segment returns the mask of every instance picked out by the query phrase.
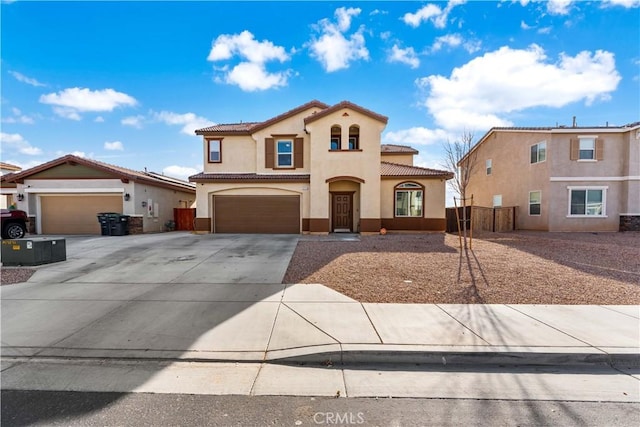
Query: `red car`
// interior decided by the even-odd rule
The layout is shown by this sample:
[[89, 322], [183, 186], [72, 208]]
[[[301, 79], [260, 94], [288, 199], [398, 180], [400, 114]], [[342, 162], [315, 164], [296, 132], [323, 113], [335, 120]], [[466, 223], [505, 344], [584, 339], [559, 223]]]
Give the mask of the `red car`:
[[1, 235], [3, 239], [19, 239], [25, 236], [27, 229], [27, 223], [29, 220], [25, 211], [17, 210], [1, 209]]

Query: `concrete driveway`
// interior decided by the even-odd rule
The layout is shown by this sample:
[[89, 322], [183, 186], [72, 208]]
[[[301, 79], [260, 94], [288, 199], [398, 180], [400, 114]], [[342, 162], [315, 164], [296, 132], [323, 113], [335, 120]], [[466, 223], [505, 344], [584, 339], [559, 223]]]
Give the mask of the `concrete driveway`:
[[71, 237], [67, 239], [67, 261], [39, 267], [28, 283], [2, 287], [2, 356], [69, 356], [132, 357], [199, 357], [198, 352], [205, 352], [207, 360], [219, 352], [249, 352], [252, 358], [264, 354], [284, 287], [281, 283], [299, 236], [289, 235], [198, 235], [178, 232], [152, 235], [112, 237]]

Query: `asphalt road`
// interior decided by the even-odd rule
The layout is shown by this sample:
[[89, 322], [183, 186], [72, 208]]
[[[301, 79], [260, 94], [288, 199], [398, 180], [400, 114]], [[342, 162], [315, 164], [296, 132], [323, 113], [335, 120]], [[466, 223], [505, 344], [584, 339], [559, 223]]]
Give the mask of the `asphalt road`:
[[350, 399], [266, 396], [259, 397], [186, 395], [182, 394], [143, 394], [22, 391], [2, 391], [2, 426], [126, 426], [327, 426], [332, 425], [393, 426], [596, 426], [640, 426], [640, 403], [482, 400], [464, 399]]

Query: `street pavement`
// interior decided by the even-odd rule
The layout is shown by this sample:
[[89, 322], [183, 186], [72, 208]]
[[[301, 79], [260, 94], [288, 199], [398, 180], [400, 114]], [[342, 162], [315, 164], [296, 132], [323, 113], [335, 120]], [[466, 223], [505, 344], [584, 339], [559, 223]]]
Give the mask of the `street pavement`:
[[401, 397], [570, 400], [622, 402], [640, 402], [640, 306], [445, 305], [359, 303], [320, 284], [281, 284], [299, 236], [275, 235], [199, 235], [180, 232], [137, 236], [68, 238], [66, 262], [41, 266], [29, 282], [2, 287], [2, 388], [6, 390], [46, 390], [210, 394], [369, 397], [388, 396]]

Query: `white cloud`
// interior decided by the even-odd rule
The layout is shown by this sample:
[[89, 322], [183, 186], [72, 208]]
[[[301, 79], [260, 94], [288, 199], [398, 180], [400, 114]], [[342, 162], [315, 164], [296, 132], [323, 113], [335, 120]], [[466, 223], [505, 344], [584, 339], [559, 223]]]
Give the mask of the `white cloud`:
[[430, 129], [422, 127], [415, 127], [396, 131], [390, 131], [383, 135], [382, 139], [384, 143], [401, 144], [405, 145], [408, 144], [412, 145], [414, 144], [421, 145], [440, 144], [446, 142], [447, 138], [450, 138], [450, 134], [442, 129]]
[[3, 117], [1, 121], [4, 123], [31, 124], [34, 124], [34, 119], [27, 115], [22, 114], [21, 110], [15, 107], [11, 109], [12, 115], [8, 117]]
[[573, 57], [561, 53], [558, 63], [550, 63], [541, 47], [532, 44], [528, 49], [513, 49], [505, 47], [475, 58], [466, 64], [453, 70], [450, 76], [433, 75], [416, 80], [417, 86], [429, 91], [424, 103], [440, 127], [447, 129], [485, 129], [492, 126], [508, 126], [512, 124], [502, 115], [534, 107], [561, 107], [573, 102], [584, 101], [588, 105], [598, 100], [609, 100], [611, 92], [615, 90], [621, 78], [615, 67], [614, 55], [608, 51], [582, 52]]
[[480, 50], [481, 42], [477, 40], [466, 40], [459, 34], [448, 34], [436, 38], [430, 50], [432, 53], [440, 50], [444, 48], [444, 47], [455, 48], [462, 46], [468, 53], [473, 53]]
[[422, 22], [431, 21], [436, 28], [445, 28], [447, 24], [449, 14], [454, 7], [465, 3], [467, 0], [450, 0], [445, 8], [441, 9], [437, 4], [428, 4], [424, 6], [415, 13], [406, 13], [403, 18], [403, 20], [406, 24], [415, 28], [421, 25]]
[[181, 114], [166, 111], [162, 111], [159, 113], [152, 113], [156, 120], [163, 122], [169, 125], [183, 125], [181, 132], [188, 135], [193, 136], [195, 135], [194, 131], [197, 129], [214, 125], [214, 123], [207, 119], [196, 115], [190, 112], [189, 113]]
[[123, 151], [124, 147], [121, 141], [115, 141], [111, 142], [107, 141], [104, 144], [104, 148], [105, 150], [118, 151]]
[[272, 88], [286, 86], [289, 74], [288, 72], [270, 73], [266, 70], [265, 66], [261, 63], [244, 62], [237, 65], [227, 72], [225, 78], [226, 83], [239, 86], [243, 91], [250, 92], [270, 89]]
[[42, 154], [42, 149], [32, 146], [28, 141], [24, 139], [22, 135], [16, 133], [12, 134], [0, 132], [0, 143], [4, 152], [6, 147], [11, 151], [16, 151], [21, 154], [28, 155], [38, 155]]
[[271, 41], [265, 40], [258, 42], [250, 31], [245, 30], [239, 34], [231, 35], [225, 34], [221, 35], [213, 42], [211, 50], [207, 59], [210, 61], [227, 60], [237, 55], [253, 63], [264, 63], [273, 60], [278, 60], [282, 63], [290, 58], [283, 47], [274, 45]]
[[549, 26], [550, 27], [542, 27], [537, 30], [537, 33], [540, 34], [550, 34], [553, 28]]
[[101, 116], [97, 116], [94, 120], [94, 122], [101, 123], [105, 121], [103, 117]]
[[342, 7], [335, 11], [337, 23], [332, 22], [326, 18], [322, 20], [315, 26], [320, 34], [319, 37], [314, 36], [308, 44], [310, 48], [312, 57], [319, 61], [327, 72], [331, 72], [348, 68], [352, 62], [360, 59], [369, 60], [369, 52], [365, 46], [364, 31], [364, 27], [361, 27], [355, 32], [349, 36], [345, 34], [349, 29], [351, 25], [351, 18], [360, 14], [361, 9], [357, 8], [352, 8], [346, 9]]
[[29, 85], [37, 87], [42, 87], [47, 86], [34, 78], [32, 78], [28, 77], [18, 72], [14, 71], [9, 71], [9, 75], [10, 74], [17, 80], [23, 83], [29, 84]]
[[197, 174], [201, 170], [191, 167], [187, 167], [175, 165], [171, 165], [163, 169], [163, 174], [168, 176], [182, 179], [186, 180], [190, 176]]
[[216, 81], [239, 86], [243, 90], [248, 92], [260, 90], [265, 90], [286, 85], [291, 71], [273, 72], [267, 71], [266, 63], [272, 61], [284, 62], [291, 59], [283, 47], [274, 45], [271, 41], [266, 40], [260, 41], [255, 40], [254, 35], [246, 30], [240, 33], [232, 35], [224, 34], [217, 37], [214, 41], [207, 59], [213, 62], [217, 61], [230, 60], [236, 55], [244, 60], [231, 68], [227, 66], [215, 69], [223, 73], [224, 78], [216, 78]]
[[88, 156], [87, 155], [85, 152], [81, 151], [74, 151], [70, 153], [68, 153], [75, 156], [83, 158], [88, 157], [89, 157], [94, 157], [90, 155]]
[[126, 117], [121, 120], [121, 124], [127, 126], [131, 126], [138, 129], [142, 129], [143, 128], [143, 124], [145, 117], [141, 115], [135, 115], [137, 116], [132, 116]]
[[547, 3], [547, 10], [550, 14], [555, 15], [568, 15], [570, 10], [571, 5], [573, 2], [573, 0], [549, 0]]
[[38, 99], [41, 103], [53, 105], [55, 113], [63, 117], [75, 120], [80, 120], [80, 112], [101, 111], [112, 111], [117, 107], [138, 105], [136, 99], [124, 93], [116, 91], [110, 88], [101, 90], [91, 90], [87, 88], [81, 88], [76, 87], [65, 89], [57, 93], [52, 93], [43, 95]]
[[621, 6], [625, 8], [631, 8], [640, 7], [640, 0], [606, 0], [602, 1], [603, 6]]
[[525, 30], [529, 30], [535, 27], [529, 25], [523, 20], [522, 20], [520, 25], [521, 29]]
[[420, 61], [412, 47], [409, 47], [405, 49], [400, 48], [396, 43], [394, 45], [389, 53], [388, 58], [389, 62], [398, 62], [406, 64], [415, 69], [419, 67]]

